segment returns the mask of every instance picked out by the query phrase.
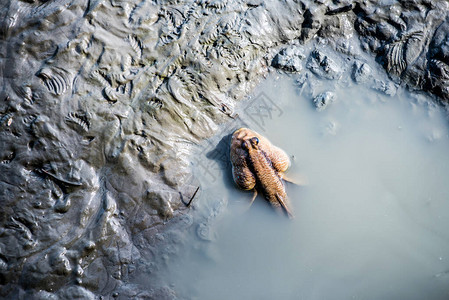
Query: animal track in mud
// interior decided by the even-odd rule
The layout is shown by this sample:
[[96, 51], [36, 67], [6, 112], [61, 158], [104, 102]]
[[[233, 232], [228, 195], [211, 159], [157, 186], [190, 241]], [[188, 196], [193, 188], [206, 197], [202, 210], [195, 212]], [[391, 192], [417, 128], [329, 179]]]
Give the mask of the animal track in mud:
[[71, 88], [71, 80], [70, 75], [67, 71], [60, 68], [54, 67], [49, 68], [47, 67], [40, 70], [36, 75], [43, 80], [45, 85], [50, 92], [56, 95], [60, 95], [64, 94], [67, 90]]
[[1, 164], [8, 164], [12, 162], [16, 156], [16, 152], [14, 151], [12, 151], [8, 153], [5, 153], [1, 156], [3, 156], [1, 160], [0, 161]]
[[164, 106], [162, 101], [160, 99], [154, 98], [152, 99], [147, 101], [147, 112], [151, 114], [160, 109]]
[[439, 60], [435, 59], [431, 59], [430, 63], [430, 67], [433, 71], [433, 72], [436, 76], [437, 74], [439, 79], [448, 80], [449, 80], [449, 65]]
[[135, 36], [131, 35], [129, 35], [128, 38], [128, 40], [132, 48], [135, 52], [136, 53], [138, 58], [141, 59], [142, 57], [143, 45], [141, 40]]
[[6, 228], [14, 230], [18, 235], [19, 236], [26, 241], [23, 245], [25, 249], [29, 249], [36, 245], [38, 243], [34, 240], [32, 231], [28, 224], [25, 224], [28, 222], [24, 222], [18, 218], [13, 217], [9, 217], [9, 221], [5, 226]]
[[11, 113], [4, 113], [0, 118], [0, 128], [4, 126], [10, 126], [13, 120], [13, 114]]
[[77, 112], [70, 112], [65, 119], [66, 123], [77, 125], [78, 128], [83, 130], [84, 132], [88, 132], [90, 127], [90, 123], [86, 113], [84, 112], [79, 111]]
[[409, 34], [404, 35], [404, 37], [400, 40], [389, 44], [385, 46], [386, 54], [385, 59], [386, 63], [385, 67], [387, 71], [397, 76], [400, 76], [410, 63], [411, 63], [417, 58], [420, 53], [422, 49], [423, 44], [421, 42], [420, 48], [418, 44], [424, 39], [424, 35], [423, 31], [416, 31]]

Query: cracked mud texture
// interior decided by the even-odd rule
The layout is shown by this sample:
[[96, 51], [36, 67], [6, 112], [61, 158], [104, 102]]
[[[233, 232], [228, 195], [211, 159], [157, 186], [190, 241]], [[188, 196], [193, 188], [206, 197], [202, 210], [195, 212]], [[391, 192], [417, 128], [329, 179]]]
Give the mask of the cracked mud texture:
[[[374, 81], [374, 88], [393, 95], [398, 84], [408, 85], [412, 90], [432, 92], [442, 104], [449, 100], [449, 29], [447, 1], [268, 1], [198, 0], [194, 1], [104, 0], [4, 0], [0, 5], [0, 47], [2, 88], [0, 94], [0, 199], [2, 207], [0, 218], [0, 297], [51, 299], [110, 297], [133, 297], [163, 299], [176, 298], [176, 292], [162, 282], [153, 282], [151, 287], [135, 284], [137, 273], [150, 275], [163, 269], [168, 256], [176, 254], [184, 240], [182, 232], [194, 224], [183, 202], [196, 191], [195, 179], [191, 177], [189, 156], [193, 147], [216, 132], [219, 126], [233, 118], [234, 108], [273, 67], [289, 72], [304, 74], [303, 80], [339, 80], [343, 72], [350, 71], [355, 83]], [[373, 71], [376, 67], [360, 59], [359, 48], [374, 57], [394, 82], [375, 79]], [[315, 48], [306, 56], [301, 47]], [[352, 65], [344, 61], [348, 56], [355, 60]], [[327, 53], [323, 45], [333, 51]]]

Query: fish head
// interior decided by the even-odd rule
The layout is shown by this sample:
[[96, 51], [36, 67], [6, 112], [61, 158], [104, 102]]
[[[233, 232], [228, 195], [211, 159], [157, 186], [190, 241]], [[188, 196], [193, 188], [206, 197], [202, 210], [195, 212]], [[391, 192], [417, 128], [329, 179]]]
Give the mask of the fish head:
[[255, 132], [247, 128], [241, 128], [237, 130], [233, 133], [232, 139], [235, 140], [239, 140], [241, 141], [248, 138], [249, 137], [255, 136], [256, 134]]
[[257, 137], [251, 137], [251, 138], [243, 140], [242, 144], [242, 148], [245, 150], [249, 151], [252, 150], [259, 150], [259, 138]]
[[258, 150], [261, 144], [260, 143], [259, 134], [247, 128], [240, 128], [234, 132], [231, 142], [231, 148], [240, 148], [246, 150], [247, 152], [250, 148]]

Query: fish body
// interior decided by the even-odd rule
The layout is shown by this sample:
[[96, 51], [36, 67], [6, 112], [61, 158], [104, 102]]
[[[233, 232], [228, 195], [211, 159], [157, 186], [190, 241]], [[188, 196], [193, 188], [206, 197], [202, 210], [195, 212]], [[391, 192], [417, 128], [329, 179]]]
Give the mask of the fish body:
[[241, 189], [248, 190], [254, 189], [259, 190], [275, 209], [281, 211], [290, 217], [293, 217], [282, 177], [283, 173], [287, 170], [290, 164], [289, 158], [285, 152], [279, 148], [271, 144], [269, 140], [265, 138], [256, 132], [246, 128], [240, 128], [234, 132], [231, 141], [231, 147], [230, 154], [233, 176], [235, 182]]

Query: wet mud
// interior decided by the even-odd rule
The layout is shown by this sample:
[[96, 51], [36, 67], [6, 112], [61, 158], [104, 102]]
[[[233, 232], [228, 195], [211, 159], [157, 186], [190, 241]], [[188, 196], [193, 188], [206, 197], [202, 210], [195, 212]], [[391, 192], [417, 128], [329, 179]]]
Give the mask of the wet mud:
[[[192, 175], [191, 150], [216, 133], [220, 125], [235, 119], [238, 105], [269, 72], [299, 73], [312, 90], [314, 84], [346, 80], [348, 72], [356, 83], [369, 83], [375, 89], [392, 96], [400, 84], [413, 91], [430, 93], [443, 106], [449, 99], [448, 1], [266, 1], [198, 0], [194, 1], [48, 0], [7, 0], [0, 3], [0, 76], [2, 80], [0, 95], [0, 198], [2, 209], [0, 216], [0, 297], [50, 299], [111, 297], [168, 299], [176, 298], [176, 291], [162, 282], [153, 281], [151, 286], [135, 284], [140, 276], [161, 272], [170, 256], [177, 255], [182, 244], [188, 242], [182, 233], [195, 227], [188, 208], [184, 204], [195, 192], [199, 183]], [[333, 101], [332, 94], [310, 93], [318, 109], [323, 109]], [[208, 238], [207, 222], [198, 231]], [[376, 78], [379, 67], [387, 77]], [[374, 58], [375, 62], [363, 58], [367, 55]]]

